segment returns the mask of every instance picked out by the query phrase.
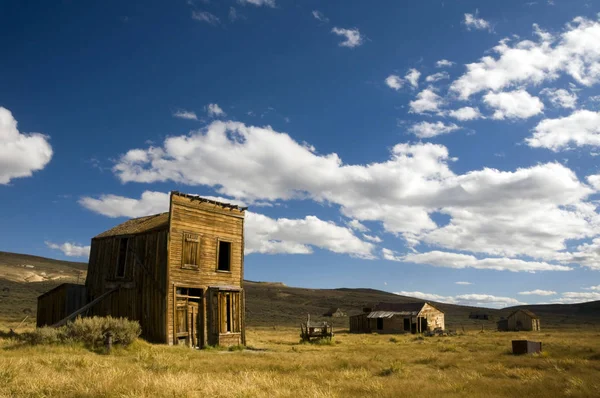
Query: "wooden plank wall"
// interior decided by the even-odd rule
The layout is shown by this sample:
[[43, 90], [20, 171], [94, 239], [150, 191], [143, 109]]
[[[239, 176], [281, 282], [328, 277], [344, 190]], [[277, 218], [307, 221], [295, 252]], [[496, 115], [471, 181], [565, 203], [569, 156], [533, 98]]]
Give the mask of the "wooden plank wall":
[[116, 286], [120, 286], [119, 290], [92, 308], [93, 315], [103, 316], [124, 317], [139, 321], [142, 329], [142, 336], [150, 341], [163, 343], [167, 342], [166, 324], [166, 303], [167, 237], [168, 231], [165, 229], [136, 235], [128, 236], [129, 242], [125, 276], [121, 278], [116, 277], [116, 270], [119, 248], [119, 242], [122, 236], [101, 238], [92, 240], [86, 283], [90, 301]]
[[433, 330], [436, 328], [441, 328], [443, 331], [445, 328], [445, 320], [444, 313], [438, 310], [427, 303], [426, 303], [423, 308], [419, 313], [419, 317], [426, 317], [427, 319], [428, 330]]
[[85, 305], [87, 301], [86, 287], [82, 285], [70, 284], [64, 284], [43, 295], [38, 298], [37, 313], [37, 326], [40, 327], [53, 324], [63, 319]]
[[[205, 298], [207, 286], [229, 286], [242, 287], [243, 279], [243, 221], [244, 213], [237, 209], [227, 208], [214, 204], [203, 202], [179, 195], [172, 195], [171, 199], [169, 243], [169, 258], [168, 317], [167, 327], [169, 344], [173, 344], [174, 316], [174, 287], [179, 286], [204, 289]], [[182, 268], [182, 259], [183, 241], [185, 233], [199, 234], [199, 265], [198, 269]], [[229, 272], [217, 271], [217, 249], [219, 239], [231, 242], [231, 259]], [[199, 310], [202, 317], [208, 321], [211, 317], [207, 317], [211, 300], [204, 299]], [[204, 330], [204, 341], [214, 341], [209, 336], [212, 325], [207, 324]], [[244, 307], [242, 303], [241, 313], [244, 318]]]

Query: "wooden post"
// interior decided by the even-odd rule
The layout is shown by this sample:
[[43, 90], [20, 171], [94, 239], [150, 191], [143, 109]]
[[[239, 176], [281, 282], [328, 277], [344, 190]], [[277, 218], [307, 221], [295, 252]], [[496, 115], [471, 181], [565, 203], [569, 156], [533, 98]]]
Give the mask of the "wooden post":
[[108, 331], [106, 335], [105, 341], [105, 345], [106, 353], [110, 353], [112, 348], [113, 341], [113, 337], [112, 332]]

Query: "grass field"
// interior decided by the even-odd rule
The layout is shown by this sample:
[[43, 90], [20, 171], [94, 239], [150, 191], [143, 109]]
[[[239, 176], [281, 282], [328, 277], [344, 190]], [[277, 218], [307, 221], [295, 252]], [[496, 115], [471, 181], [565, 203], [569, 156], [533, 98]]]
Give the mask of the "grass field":
[[[300, 344], [297, 329], [251, 328], [248, 332], [249, 350], [235, 351], [211, 349], [202, 351], [137, 342], [125, 349], [115, 349], [111, 355], [98, 354], [78, 346], [19, 346], [15, 340], [0, 337], [0, 396], [31, 397], [63, 396], [68, 397], [136, 397], [140, 396], [167, 397], [260, 397], [283, 396], [327, 397], [365, 396], [390, 397], [404, 396], [537, 397], [571, 396], [576, 397], [597, 397], [600, 390], [600, 329], [589, 328], [580, 330], [551, 330], [534, 333], [469, 332], [451, 337], [420, 337], [412, 335], [361, 335], [337, 333], [331, 344]], [[510, 352], [510, 340], [523, 338], [542, 341], [545, 347], [543, 355], [513, 356]]]

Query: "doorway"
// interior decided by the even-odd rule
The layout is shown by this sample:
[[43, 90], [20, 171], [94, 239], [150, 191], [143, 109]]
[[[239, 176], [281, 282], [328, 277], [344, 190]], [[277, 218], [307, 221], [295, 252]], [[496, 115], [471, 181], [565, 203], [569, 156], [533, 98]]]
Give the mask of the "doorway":
[[183, 344], [193, 348], [204, 348], [204, 322], [202, 301], [203, 291], [201, 288], [175, 287], [175, 295], [174, 344]]

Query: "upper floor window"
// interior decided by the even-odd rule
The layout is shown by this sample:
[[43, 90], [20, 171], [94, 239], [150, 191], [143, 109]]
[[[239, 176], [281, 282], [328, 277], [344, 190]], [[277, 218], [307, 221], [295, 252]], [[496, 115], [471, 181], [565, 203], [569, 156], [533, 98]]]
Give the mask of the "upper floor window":
[[194, 269], [198, 269], [199, 265], [200, 255], [200, 237], [198, 234], [184, 233], [183, 239], [182, 250], [182, 268]]
[[222, 271], [231, 271], [231, 242], [224, 241], [218, 240], [218, 253], [217, 270]]
[[119, 242], [119, 246], [117, 263], [116, 268], [116, 277], [121, 278], [125, 276], [126, 272], [126, 267], [128, 255], [128, 251], [129, 239], [127, 238], [120, 238], [118, 242]]

